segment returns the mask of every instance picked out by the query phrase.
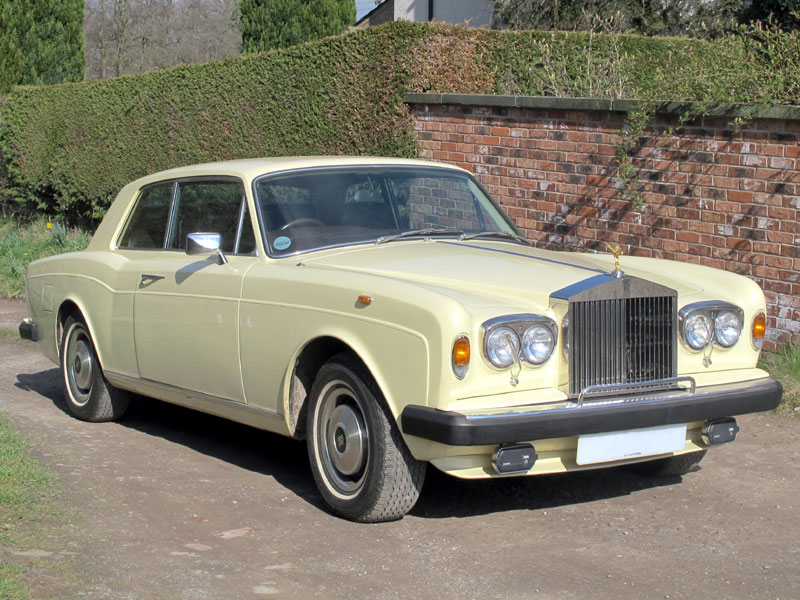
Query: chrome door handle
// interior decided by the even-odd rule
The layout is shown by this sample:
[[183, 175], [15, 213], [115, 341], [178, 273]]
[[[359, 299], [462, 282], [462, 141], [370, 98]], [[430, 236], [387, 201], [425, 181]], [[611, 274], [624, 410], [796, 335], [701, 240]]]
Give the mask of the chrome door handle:
[[147, 282], [151, 282], [164, 279], [165, 276], [153, 274], [141, 274], [141, 280], [140, 284], [143, 285]]

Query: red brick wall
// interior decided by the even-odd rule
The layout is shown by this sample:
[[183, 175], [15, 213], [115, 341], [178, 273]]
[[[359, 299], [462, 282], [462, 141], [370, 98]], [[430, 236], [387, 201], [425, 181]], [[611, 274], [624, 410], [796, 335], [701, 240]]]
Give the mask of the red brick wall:
[[644, 211], [637, 211], [621, 197], [615, 165], [615, 143], [626, 116], [623, 112], [550, 108], [524, 108], [412, 103], [420, 152], [426, 158], [456, 164], [474, 172], [521, 229], [539, 247], [554, 249], [605, 249], [605, 242], [620, 243], [628, 254], [657, 257], [707, 265], [747, 275], [760, 284], [767, 297], [770, 332], [764, 349], [773, 350], [786, 341], [800, 342], [800, 163], [800, 120], [756, 119], [734, 132], [726, 118], [706, 117], [682, 125], [676, 116], [660, 115], [655, 118], [652, 131], [635, 158], [643, 188]]

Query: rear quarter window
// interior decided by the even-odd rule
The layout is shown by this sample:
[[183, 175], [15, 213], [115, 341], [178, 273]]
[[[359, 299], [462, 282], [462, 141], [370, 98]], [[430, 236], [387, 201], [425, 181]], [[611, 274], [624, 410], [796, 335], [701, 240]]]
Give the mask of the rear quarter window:
[[170, 211], [174, 193], [174, 182], [166, 183], [149, 186], [141, 190], [133, 211], [120, 238], [118, 247], [122, 248], [145, 249], [163, 249], [167, 230]]

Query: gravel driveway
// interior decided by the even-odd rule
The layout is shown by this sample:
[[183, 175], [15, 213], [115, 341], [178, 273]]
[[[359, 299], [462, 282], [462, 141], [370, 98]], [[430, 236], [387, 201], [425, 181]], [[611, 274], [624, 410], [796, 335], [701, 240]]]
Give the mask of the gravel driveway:
[[[325, 512], [310, 475], [304, 444], [149, 399], [138, 400], [120, 423], [88, 424], [67, 416], [57, 369], [31, 344], [0, 336], [0, 410], [35, 443], [37, 456], [60, 477], [67, 521], [30, 550], [34, 598], [182, 599], [301, 598], [476, 598], [716, 598], [800, 598], [800, 426], [797, 419], [767, 415], [743, 416], [738, 441], [711, 451], [698, 469], [684, 477], [655, 481], [614, 470], [492, 482], [460, 482], [431, 469], [419, 503], [403, 521], [374, 525], [352, 524]], [[25, 305], [0, 302], [0, 326], [16, 325]], [[54, 578], [37, 564], [57, 561], [70, 576]], [[9, 558], [10, 549], [0, 549], [0, 558]]]

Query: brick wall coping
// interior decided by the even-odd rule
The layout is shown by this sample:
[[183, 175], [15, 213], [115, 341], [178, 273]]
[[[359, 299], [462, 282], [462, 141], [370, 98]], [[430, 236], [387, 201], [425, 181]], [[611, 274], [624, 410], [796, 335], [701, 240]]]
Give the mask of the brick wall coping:
[[[543, 97], [531, 96], [423, 93], [405, 93], [404, 100], [407, 104], [450, 105], [520, 108], [606, 111], [615, 112], [630, 112], [638, 108], [648, 105], [649, 101], [625, 99]], [[655, 109], [658, 114], [671, 115], [683, 115], [687, 113], [702, 116], [734, 118], [739, 117], [765, 119], [800, 120], [800, 106], [782, 105], [767, 106], [754, 104], [743, 104], [717, 103], [706, 105], [695, 102], [684, 102], [664, 101], [656, 104]]]

